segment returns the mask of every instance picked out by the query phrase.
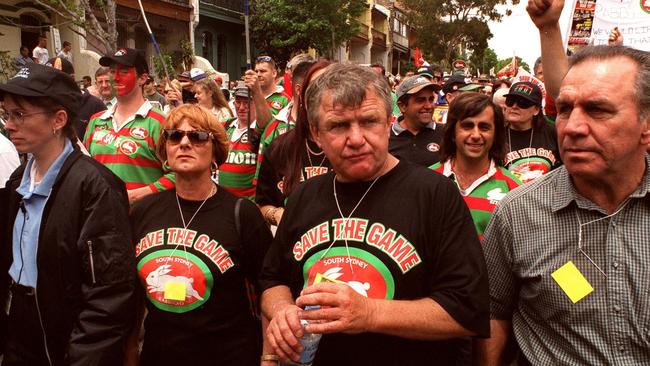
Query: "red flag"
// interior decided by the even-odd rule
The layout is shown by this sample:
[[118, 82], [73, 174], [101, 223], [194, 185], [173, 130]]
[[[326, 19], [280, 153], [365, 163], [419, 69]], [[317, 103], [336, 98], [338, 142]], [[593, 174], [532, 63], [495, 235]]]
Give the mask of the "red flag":
[[422, 65], [423, 61], [420, 49], [419, 48], [415, 48], [414, 55], [414, 63], [416, 67], [417, 68], [418, 68]]
[[509, 76], [513, 77], [516, 75], [518, 68], [517, 64], [518, 64], [516, 57], [513, 56], [513, 57], [512, 61], [497, 72], [497, 77]]

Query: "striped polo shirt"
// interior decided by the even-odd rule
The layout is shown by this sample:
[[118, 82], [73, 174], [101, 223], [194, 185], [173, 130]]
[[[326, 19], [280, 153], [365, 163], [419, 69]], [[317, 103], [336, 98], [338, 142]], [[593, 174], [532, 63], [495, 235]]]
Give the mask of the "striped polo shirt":
[[125, 182], [127, 190], [149, 186], [154, 193], [174, 187], [174, 173], [163, 170], [163, 165], [156, 155], [156, 145], [160, 136], [165, 118], [162, 112], [152, 107], [146, 100], [139, 109], [121, 127], [114, 124], [113, 119], [117, 104], [105, 111], [99, 112], [91, 117], [84, 138], [84, 144], [91, 156], [96, 160], [104, 165]]
[[[497, 166], [492, 159], [487, 173], [475, 181], [466, 190], [459, 189], [469, 209], [477, 231], [480, 240], [482, 240], [484, 231], [498, 202], [510, 191], [522, 184], [513, 174], [503, 167]], [[429, 168], [450, 178], [458, 185], [452, 166], [451, 160], [448, 160], [443, 163], [436, 163]]]

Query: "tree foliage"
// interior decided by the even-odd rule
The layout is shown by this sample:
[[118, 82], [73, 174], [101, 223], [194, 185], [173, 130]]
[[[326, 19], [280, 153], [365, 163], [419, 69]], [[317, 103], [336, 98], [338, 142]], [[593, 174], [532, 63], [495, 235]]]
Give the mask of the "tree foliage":
[[483, 74], [488, 74], [490, 69], [496, 66], [498, 60], [497, 56], [495, 52], [492, 48], [487, 48], [482, 52], [474, 52], [470, 58], [470, 68], [472, 69], [472, 73], [475, 73], [477, 69]]
[[[493, 36], [486, 22], [491, 21], [501, 21], [503, 16], [495, 7], [499, 5], [506, 5], [508, 1], [513, 5], [519, 4], [519, 0], [404, 0], [400, 3], [406, 8], [409, 19], [417, 34], [417, 43], [425, 56], [430, 61], [442, 63], [443, 67], [449, 68], [454, 59], [464, 54], [466, 50], [470, 50], [480, 60], [483, 56], [483, 52], [488, 46], [487, 41]], [[511, 10], [507, 9], [504, 15], [511, 15]]]
[[[117, 48], [117, 42], [118, 34], [116, 26], [116, 12], [117, 0], [35, 0], [35, 2], [43, 6], [52, 12], [69, 21], [75, 26], [80, 28], [86, 32], [81, 32], [73, 27], [69, 27], [72, 31], [84, 37], [87, 41], [101, 52], [106, 53]], [[95, 13], [96, 11], [103, 19], [97, 17]], [[91, 35], [94, 37], [87, 37]]]
[[359, 25], [353, 19], [360, 15], [367, 6], [366, 0], [258, 0], [253, 2], [251, 10], [251, 37], [254, 44], [260, 51], [271, 56], [277, 60], [288, 60], [292, 54], [312, 48], [316, 49], [320, 54], [331, 56], [334, 50], [342, 43], [352, 38], [359, 30]]

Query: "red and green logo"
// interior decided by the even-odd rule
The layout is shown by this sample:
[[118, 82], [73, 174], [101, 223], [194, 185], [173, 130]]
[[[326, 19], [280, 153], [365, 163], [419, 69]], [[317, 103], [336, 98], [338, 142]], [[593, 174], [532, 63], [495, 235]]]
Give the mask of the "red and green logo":
[[642, 10], [649, 14], [650, 14], [650, 0], [640, 0], [640, 6]]
[[[207, 302], [211, 295], [213, 284], [213, 277], [207, 265], [196, 255], [182, 251], [169, 249], [153, 252], [140, 260], [137, 267], [139, 276], [146, 291], [148, 299], [160, 310], [177, 313], [183, 313], [193, 310]], [[179, 288], [183, 293], [178, 296]]]
[[304, 287], [323, 281], [332, 281], [347, 284], [360, 294], [373, 299], [393, 299], [395, 290], [393, 275], [385, 264], [374, 255], [359, 248], [336, 247], [314, 253], [303, 265]]
[[510, 167], [510, 171], [523, 183], [526, 183], [540, 177], [550, 171], [550, 167], [547, 161], [541, 158], [525, 158], [516, 162]]

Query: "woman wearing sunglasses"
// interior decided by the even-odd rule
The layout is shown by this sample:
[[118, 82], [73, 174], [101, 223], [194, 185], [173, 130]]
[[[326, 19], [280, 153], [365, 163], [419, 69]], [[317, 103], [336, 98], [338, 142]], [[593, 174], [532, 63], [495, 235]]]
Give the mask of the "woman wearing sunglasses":
[[505, 166], [520, 180], [524, 183], [529, 182], [556, 168], [562, 164], [559, 153], [555, 128], [552, 124], [546, 122], [541, 113], [542, 93], [538, 86], [530, 82], [518, 82], [511, 86], [509, 93], [505, 94], [505, 119], [508, 126], [507, 133], [508, 150]]
[[[149, 196], [134, 206], [132, 213], [137, 267], [148, 314], [144, 323], [145, 335], [140, 361], [142, 365], [208, 364], [213, 365], [259, 365], [262, 341], [261, 325], [255, 314], [256, 307], [251, 285], [257, 283], [257, 276], [272, 238], [258, 208], [248, 200], [239, 199], [214, 183], [211, 178], [213, 173], [226, 159], [228, 152], [228, 138], [223, 128], [209, 111], [195, 105], [182, 105], [172, 111], [165, 123], [158, 146], [158, 155], [175, 175], [176, 185], [174, 189]], [[132, 356], [137, 347], [137, 340], [130, 348]]]

